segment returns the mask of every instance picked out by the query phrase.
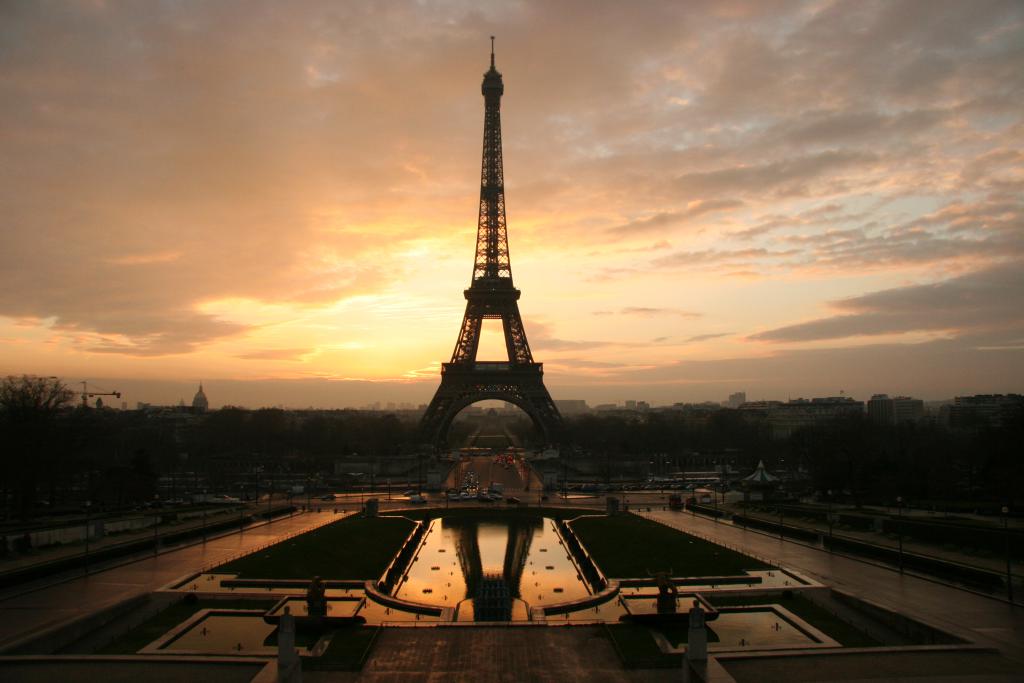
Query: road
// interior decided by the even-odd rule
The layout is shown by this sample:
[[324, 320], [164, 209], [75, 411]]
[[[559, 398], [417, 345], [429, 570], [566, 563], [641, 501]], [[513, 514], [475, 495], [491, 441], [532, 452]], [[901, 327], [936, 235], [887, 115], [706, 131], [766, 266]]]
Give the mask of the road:
[[806, 574], [829, 586], [882, 605], [950, 632], [963, 635], [976, 643], [998, 648], [1006, 656], [1024, 668], [1024, 608], [910, 575], [901, 575], [897, 571], [869, 564], [727, 524], [682, 512], [666, 511], [652, 511], [644, 516]]
[[329, 512], [300, 514], [275, 520], [270, 524], [249, 528], [240, 533], [229, 534], [201, 543], [140, 560], [54, 585], [27, 592], [10, 591], [0, 597], [0, 650], [23, 637], [41, 632], [53, 626], [105, 608], [141, 593], [153, 591], [182, 576], [274, 542], [282, 537], [309, 529], [340, 517]]

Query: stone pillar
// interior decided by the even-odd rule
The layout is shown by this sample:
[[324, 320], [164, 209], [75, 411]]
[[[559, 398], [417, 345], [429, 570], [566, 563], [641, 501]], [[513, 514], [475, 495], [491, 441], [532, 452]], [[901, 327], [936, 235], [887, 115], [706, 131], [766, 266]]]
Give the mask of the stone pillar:
[[290, 612], [290, 608], [286, 605], [279, 623], [278, 634], [278, 683], [301, 683], [301, 659], [295, 647], [295, 618]]
[[686, 653], [686, 659], [691, 662], [703, 662], [707, 660], [707, 636], [705, 624], [704, 611], [701, 607], [698, 600], [694, 600], [693, 605], [689, 612], [688, 643]]
[[608, 496], [606, 500], [606, 511], [608, 515], [613, 515], [618, 513], [620, 508], [620, 502], [618, 497]]

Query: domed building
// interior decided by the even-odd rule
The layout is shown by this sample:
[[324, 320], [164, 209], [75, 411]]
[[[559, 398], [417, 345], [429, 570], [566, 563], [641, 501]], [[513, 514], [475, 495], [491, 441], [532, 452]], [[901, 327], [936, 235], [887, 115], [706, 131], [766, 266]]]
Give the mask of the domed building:
[[200, 382], [199, 387], [192, 401], [192, 408], [194, 412], [202, 413], [208, 410], [209, 403], [203, 389], [202, 383]]

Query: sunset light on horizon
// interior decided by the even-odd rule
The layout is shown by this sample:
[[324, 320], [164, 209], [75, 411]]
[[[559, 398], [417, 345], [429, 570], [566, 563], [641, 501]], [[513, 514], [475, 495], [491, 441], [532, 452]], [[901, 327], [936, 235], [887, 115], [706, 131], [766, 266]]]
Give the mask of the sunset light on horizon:
[[[1024, 9], [1020, 2], [940, 2], [430, 3], [123, 3], [98, 1], [0, 4], [0, 206], [0, 375], [34, 374], [117, 386], [129, 401], [174, 402], [202, 379], [213, 404], [343, 407], [390, 401], [427, 403], [453, 350], [473, 272], [483, 123], [481, 87], [493, 33], [505, 88], [501, 113], [511, 268], [530, 345], [554, 399], [720, 402], [737, 390], [753, 399], [890, 393], [944, 400], [958, 394], [1018, 392], [1024, 382]], [[498, 360], [504, 349], [499, 321], [486, 321], [480, 358]]]

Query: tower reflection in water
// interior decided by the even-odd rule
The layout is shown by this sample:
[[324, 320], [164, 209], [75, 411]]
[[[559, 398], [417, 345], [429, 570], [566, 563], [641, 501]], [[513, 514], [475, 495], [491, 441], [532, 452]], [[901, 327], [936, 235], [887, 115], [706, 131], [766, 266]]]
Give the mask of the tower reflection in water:
[[585, 597], [589, 591], [556, 531], [552, 520], [538, 517], [512, 520], [497, 518], [471, 520], [451, 518], [433, 520], [422, 546], [405, 579], [395, 591], [396, 596], [411, 601], [457, 608], [456, 619], [460, 621], [500, 621], [529, 619], [529, 608]]

